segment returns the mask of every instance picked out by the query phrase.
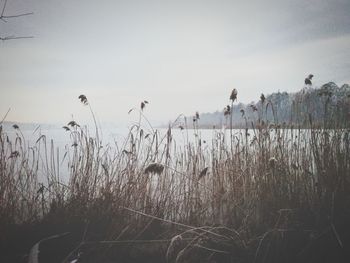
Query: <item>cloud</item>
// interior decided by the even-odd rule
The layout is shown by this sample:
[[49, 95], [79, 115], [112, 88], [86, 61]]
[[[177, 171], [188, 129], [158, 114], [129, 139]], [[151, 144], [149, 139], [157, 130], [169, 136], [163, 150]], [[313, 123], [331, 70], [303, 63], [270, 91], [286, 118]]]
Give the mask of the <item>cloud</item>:
[[[19, 10], [32, 10], [36, 14], [29, 20], [20, 20], [5, 29], [21, 32], [28, 30], [35, 35], [35, 39], [1, 43], [0, 77], [1, 83], [0, 112], [6, 112], [8, 107], [15, 107], [18, 114], [13, 117], [22, 120], [48, 121], [54, 118], [63, 118], [81, 110], [75, 103], [76, 97], [82, 93], [88, 95], [94, 103], [96, 111], [102, 120], [128, 119], [127, 110], [144, 99], [152, 101], [147, 110], [151, 118], [164, 120], [175, 117], [180, 113], [190, 114], [195, 111], [212, 111], [223, 107], [232, 88], [239, 89], [239, 100], [245, 102], [253, 100], [262, 92], [269, 93], [278, 90], [296, 91], [301, 88], [305, 75], [311, 72], [315, 74], [315, 83], [320, 84], [332, 80], [340, 83], [349, 79], [349, 52], [350, 18], [347, 13], [350, 8], [350, 2], [344, 0], [324, 1], [320, 0], [304, 1], [181, 1], [106, 1], [99, 3], [92, 1], [49, 1], [30, 0], [19, 3]], [[48, 103], [50, 96], [63, 103]], [[11, 8], [16, 9], [16, 4]]]

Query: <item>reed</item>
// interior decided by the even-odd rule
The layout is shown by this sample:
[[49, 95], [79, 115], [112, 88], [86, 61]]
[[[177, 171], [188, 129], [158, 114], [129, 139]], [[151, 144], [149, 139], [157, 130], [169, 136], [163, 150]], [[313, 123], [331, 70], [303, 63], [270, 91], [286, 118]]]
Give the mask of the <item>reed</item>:
[[[213, 139], [205, 149], [198, 130], [199, 114], [195, 115], [193, 123], [196, 133], [193, 144], [187, 139], [185, 145], [178, 145], [170, 133], [178, 123], [179, 119], [170, 125], [167, 133], [161, 134], [151, 126], [144, 114], [146, 101], [141, 103], [138, 123], [131, 127], [123, 145], [103, 145], [99, 138], [97, 126], [95, 135], [91, 136], [88, 129], [72, 120], [61, 130], [69, 134], [71, 141], [62, 157], [55, 149], [53, 141], [47, 143], [45, 135], [40, 136], [35, 145], [28, 145], [18, 125], [14, 128], [17, 134], [13, 142], [0, 128], [0, 219], [1, 247], [5, 248], [12, 234], [9, 226], [42, 226], [43, 222], [62, 227], [65, 233], [70, 226], [81, 226], [72, 230], [84, 229], [84, 239], [76, 242], [78, 246], [75, 250], [84, 262], [103, 262], [118, 255], [131, 256], [127, 253], [135, 246], [139, 246], [140, 263], [145, 256], [155, 256], [159, 261], [178, 262], [182, 260], [202, 262], [231, 262], [236, 259], [242, 262], [293, 262], [306, 260], [311, 251], [310, 244], [317, 244], [319, 236], [330, 234], [336, 237], [332, 242], [341, 247], [345, 247], [344, 240], [349, 237], [344, 228], [349, 217], [350, 187], [350, 138], [348, 129], [336, 129], [316, 128], [311, 125], [310, 130], [291, 129], [277, 122], [269, 123], [265, 117], [268, 110], [275, 110], [261, 94], [262, 109], [251, 109], [258, 112], [258, 121], [250, 123], [246, 120], [247, 129], [233, 130], [231, 123], [228, 137], [225, 131], [213, 130]], [[63, 161], [68, 167], [69, 179], [64, 181], [59, 168]], [[186, 120], [182, 120], [181, 130], [188, 139]], [[46, 237], [58, 233], [44, 232], [33, 244]], [[0, 256], [6, 259], [11, 257], [12, 249]], [[78, 97], [86, 105], [90, 105], [85, 95]], [[230, 95], [232, 103], [236, 100], [237, 90]], [[230, 114], [229, 105], [225, 115]], [[62, 254], [61, 261], [68, 256]], [[31, 246], [24, 248], [30, 251]]]

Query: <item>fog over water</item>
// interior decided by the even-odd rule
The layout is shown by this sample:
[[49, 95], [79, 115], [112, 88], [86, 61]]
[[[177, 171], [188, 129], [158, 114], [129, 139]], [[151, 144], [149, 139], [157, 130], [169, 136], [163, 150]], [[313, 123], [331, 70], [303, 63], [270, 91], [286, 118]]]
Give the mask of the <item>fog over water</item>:
[[[40, 149], [40, 157], [42, 161], [46, 159], [46, 152], [49, 159], [53, 156], [56, 163], [56, 170], [59, 165], [59, 177], [65, 181], [69, 176], [69, 169], [66, 154], [74, 151], [74, 145], [77, 141], [71, 136], [71, 131], [65, 131], [62, 127], [55, 125], [41, 125], [27, 124], [19, 129], [14, 129], [11, 124], [5, 123], [2, 128], [8, 136], [14, 148], [12, 150], [20, 148], [16, 138], [20, 138], [25, 145], [24, 149], [28, 149], [35, 147]], [[182, 130], [175, 125], [171, 130], [171, 145], [172, 157], [175, 157], [177, 153], [184, 153], [184, 148], [191, 145], [196, 149], [200, 148], [203, 153], [207, 153], [208, 163], [210, 158], [212, 149], [223, 143], [228, 147], [230, 146], [230, 128], [214, 129], [195, 129], [191, 128]], [[130, 129], [125, 128], [107, 126], [98, 130], [100, 140], [104, 149], [110, 149], [109, 154], [113, 154], [125, 150], [130, 150], [131, 145], [129, 136]], [[152, 134], [156, 131], [158, 135], [159, 148], [165, 147], [167, 140], [168, 128], [154, 128], [153, 132], [150, 127], [144, 126], [142, 129], [143, 143], [146, 145], [151, 143], [151, 138], [146, 139], [148, 133]], [[251, 144], [258, 132], [250, 129], [247, 130], [247, 142], [245, 137], [246, 133], [246, 129], [233, 129], [233, 141], [243, 146], [247, 143]], [[286, 129], [278, 136], [285, 136], [287, 139], [291, 138], [297, 139], [299, 134], [301, 141], [307, 147], [310, 138], [309, 129], [301, 130], [300, 135], [296, 129], [294, 131]], [[82, 129], [89, 137], [96, 138], [96, 130], [90, 126], [82, 126]], [[45, 168], [41, 167], [39, 168], [42, 178], [45, 178]], [[269, 130], [271, 138], [277, 135], [274, 129]], [[136, 129], [135, 125], [134, 135], [137, 136]], [[291, 145], [285, 146], [290, 147]]]
[[[40, 148], [41, 158], [45, 160], [45, 151], [49, 157], [53, 154], [56, 161], [58, 156], [61, 177], [68, 178], [67, 160], [65, 157], [65, 152], [73, 152], [75, 146], [73, 144], [76, 142], [71, 135], [71, 131], [65, 131], [63, 128], [56, 125], [42, 125], [42, 127], [33, 124], [25, 125], [24, 128], [15, 129], [9, 124], [3, 126], [3, 131], [5, 132], [12, 143], [13, 150], [19, 148], [19, 143], [15, 138], [21, 138], [22, 145], [25, 144], [24, 149], [28, 149], [32, 147]], [[177, 127], [174, 127], [171, 131], [171, 135], [173, 148], [179, 150], [189, 144], [198, 144], [198, 139], [201, 139], [202, 149], [205, 151], [210, 150], [212, 138], [215, 138], [215, 134], [222, 130], [204, 129], [189, 129], [181, 130]], [[128, 135], [130, 130], [128, 128], [112, 127], [102, 128], [98, 131], [100, 140], [104, 148], [110, 147], [114, 150], [121, 151], [130, 147], [130, 143], [128, 143]], [[162, 146], [168, 141], [165, 138], [169, 129], [163, 128], [153, 129], [158, 132], [159, 141], [163, 141]], [[95, 129], [90, 127], [83, 126], [82, 129], [85, 133], [87, 131], [92, 138], [95, 138]], [[148, 129], [144, 128], [143, 136], [147, 136], [147, 131], [152, 132]], [[241, 130], [235, 130], [235, 133], [239, 133]], [[150, 142], [145, 139], [145, 143]], [[43, 176], [45, 172], [42, 169]], [[226, 137], [228, 134], [226, 131]]]

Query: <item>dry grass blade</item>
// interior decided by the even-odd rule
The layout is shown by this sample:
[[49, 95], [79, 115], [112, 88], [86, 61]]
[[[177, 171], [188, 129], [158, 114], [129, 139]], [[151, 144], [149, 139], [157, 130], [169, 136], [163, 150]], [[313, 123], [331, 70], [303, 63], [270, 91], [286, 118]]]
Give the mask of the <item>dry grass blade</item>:
[[169, 263], [174, 256], [176, 252], [181, 244], [183, 239], [181, 235], [175, 235], [171, 240], [169, 245], [167, 249], [166, 256], [167, 263], [168, 261]]
[[66, 232], [64, 233], [47, 237], [39, 241], [31, 248], [28, 259], [28, 263], [39, 263], [39, 257], [40, 249], [39, 251], [40, 245], [41, 243], [46, 241], [49, 240], [59, 238], [67, 235], [70, 232]]
[[11, 109], [10, 107], [0, 122], [0, 124], [2, 124], [6, 118], [9, 113]]
[[46, 138], [46, 136], [45, 135], [41, 135], [36, 141], [36, 145], [40, 140], [45, 140]]
[[[232, 105], [225, 108], [225, 117], [221, 115], [223, 129], [207, 131], [213, 135], [209, 139], [197, 122], [200, 114], [193, 115], [194, 135], [188, 127], [187, 118], [182, 122], [175, 121], [168, 129], [156, 130], [143, 124], [144, 113], [137, 107], [139, 123], [132, 126], [122, 145], [103, 144], [98, 136], [91, 135], [88, 127], [78, 128], [78, 124], [73, 120], [63, 127], [69, 133], [65, 136], [70, 139], [64, 147], [64, 155], [49, 144], [41, 133], [33, 139], [27, 140], [17, 125], [6, 123], [0, 126], [0, 179], [1, 193], [0, 208], [2, 236], [4, 240], [14, 233], [5, 229], [13, 222], [18, 222], [18, 227], [41, 229], [42, 222], [55, 223], [62, 229], [73, 229], [72, 237], [80, 233], [84, 222], [92, 222], [86, 241], [87, 224], [82, 240], [66, 258], [66, 262], [73, 259], [78, 260], [77, 254], [81, 249], [85, 253], [79, 260], [91, 255], [90, 262], [102, 262], [111, 255], [120, 256], [118, 250], [138, 245], [141, 260], [135, 262], [143, 262], [145, 249], [153, 250], [147, 254], [161, 259], [166, 256], [168, 262], [192, 260], [218, 262], [255, 262], [270, 262], [270, 258], [276, 258], [276, 262], [285, 262], [280, 257], [290, 245], [303, 240], [317, 247], [319, 238], [314, 239], [306, 230], [316, 236], [322, 229], [328, 228], [323, 237], [330, 236], [327, 252], [334, 247], [345, 251], [348, 245], [349, 236], [344, 230], [343, 222], [349, 222], [349, 200], [350, 138], [348, 128], [320, 129], [313, 126], [309, 129], [292, 129], [273, 118], [275, 99], [269, 95], [250, 105]], [[38, 250], [44, 250], [47, 243], [40, 247], [40, 243], [52, 237], [37, 242], [30, 250], [30, 262], [36, 263], [45, 255]], [[232, 126], [233, 117], [245, 122], [246, 127], [239, 130]], [[19, 240], [15, 245], [29, 251], [26, 243]], [[41, 236], [50, 236], [51, 232], [45, 228]], [[319, 98], [315, 90], [315, 99], [326, 101], [329, 96]], [[205, 125], [207, 115], [203, 114], [201, 123]], [[12, 254], [0, 245], [2, 253]], [[237, 100], [237, 90], [230, 99]], [[177, 126], [185, 131], [170, 130]], [[350, 92], [350, 87], [343, 90], [345, 95]], [[226, 129], [230, 119], [230, 132]], [[287, 259], [292, 252], [286, 251]], [[304, 243], [297, 247], [308, 247]], [[298, 248], [292, 250], [298, 255]]]
[[177, 255], [175, 262], [176, 263], [180, 263], [186, 260], [184, 260], [184, 259], [186, 251], [186, 249], [182, 249]]
[[333, 223], [332, 222], [331, 226], [334, 234], [340, 247], [343, 248], [343, 242], [342, 242], [338, 233]]
[[28, 263], [39, 263], [39, 258], [38, 260], [39, 253], [39, 249], [40, 241], [34, 245], [31, 249], [29, 255]]

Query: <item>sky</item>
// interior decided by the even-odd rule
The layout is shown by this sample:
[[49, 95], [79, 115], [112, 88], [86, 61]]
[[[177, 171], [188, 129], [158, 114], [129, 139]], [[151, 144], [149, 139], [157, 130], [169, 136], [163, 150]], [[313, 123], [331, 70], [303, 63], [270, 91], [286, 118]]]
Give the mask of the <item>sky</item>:
[[[261, 93], [267, 94], [278, 91], [296, 92], [303, 87], [304, 78], [310, 73], [314, 74], [314, 85], [319, 86], [332, 80], [339, 85], [350, 82], [350, 0], [273, 0], [257, 1], [221, 0], [203, 1], [107, 0], [96, 1], [86, 0], [8, 0], [4, 15], [34, 12], [31, 16], [8, 19], [7, 23], [0, 21], [0, 37], [14, 36], [35, 36], [30, 39], [0, 41], [0, 120], [11, 107], [7, 121], [29, 122], [64, 123], [74, 118], [81, 123], [92, 119], [89, 110], [78, 101], [79, 94], [85, 94], [99, 121], [122, 124], [135, 117], [128, 114], [129, 109], [140, 106], [141, 100], [149, 101], [144, 113], [154, 123], [174, 120], [179, 114], [191, 115], [197, 112], [211, 112], [222, 109], [229, 101], [229, 96], [233, 88], [238, 89], [238, 102], [247, 103], [258, 100]], [[0, 0], [1, 7], [5, 0]]]

